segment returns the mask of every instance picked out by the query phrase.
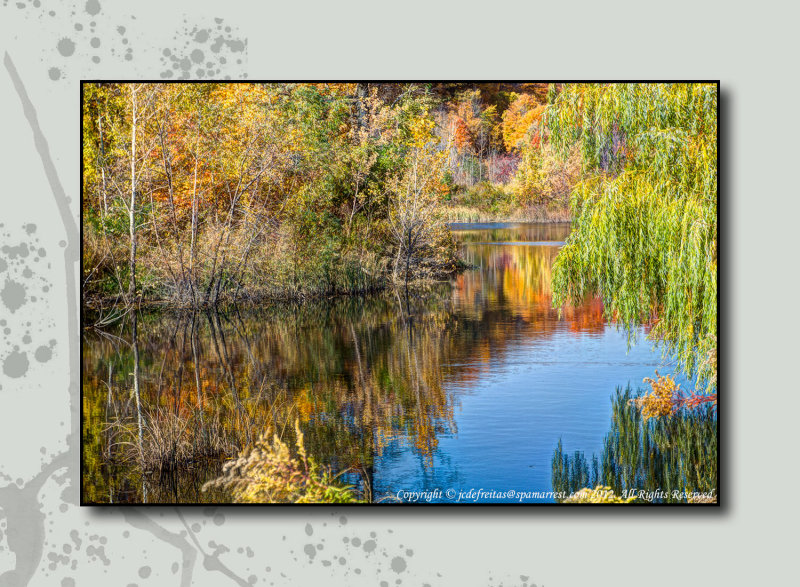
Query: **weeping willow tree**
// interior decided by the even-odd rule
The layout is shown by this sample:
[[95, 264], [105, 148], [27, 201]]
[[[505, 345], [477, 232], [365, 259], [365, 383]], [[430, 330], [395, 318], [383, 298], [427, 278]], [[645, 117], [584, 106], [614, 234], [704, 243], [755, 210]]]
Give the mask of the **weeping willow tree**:
[[711, 387], [715, 379], [715, 364], [702, 360], [716, 349], [717, 313], [717, 91], [716, 84], [567, 84], [554, 93], [546, 116], [552, 144], [565, 154], [577, 143], [582, 154], [584, 178], [570, 195], [575, 227], [552, 268], [555, 306], [590, 295], [602, 296], [607, 318], [624, 326], [631, 334], [638, 325], [651, 324], [650, 337], [663, 343], [664, 350], [675, 355], [683, 371]]

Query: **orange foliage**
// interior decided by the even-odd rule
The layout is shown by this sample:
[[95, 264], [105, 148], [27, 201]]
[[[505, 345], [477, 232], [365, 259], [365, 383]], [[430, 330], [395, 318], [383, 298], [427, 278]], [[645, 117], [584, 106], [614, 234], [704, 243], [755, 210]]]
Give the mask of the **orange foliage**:
[[644, 378], [645, 382], [650, 384], [652, 392], [632, 401], [640, 410], [645, 421], [649, 419], [673, 415], [683, 408], [692, 409], [708, 403], [717, 404], [717, 394], [684, 394], [671, 376], [661, 376], [656, 370], [656, 379]]
[[[531, 126], [539, 123], [546, 106], [539, 103], [533, 95], [523, 94], [517, 96], [502, 116], [502, 127], [503, 139], [506, 149], [510, 151], [519, 151]], [[538, 130], [534, 136], [535, 145], [539, 145], [539, 135]]]

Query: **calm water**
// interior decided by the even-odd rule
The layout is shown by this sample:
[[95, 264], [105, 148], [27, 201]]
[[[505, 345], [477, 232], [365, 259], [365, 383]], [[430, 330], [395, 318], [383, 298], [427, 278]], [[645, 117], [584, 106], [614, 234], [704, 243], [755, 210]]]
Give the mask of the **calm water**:
[[[452, 226], [467, 261], [476, 267], [422, 295], [391, 294], [219, 315], [176, 316], [152, 313], [139, 318], [136, 346], [129, 324], [103, 335], [89, 332], [83, 342], [85, 496], [88, 501], [207, 501], [226, 497], [199, 492], [203, 482], [220, 474], [221, 460], [212, 458], [197, 461], [188, 469], [165, 475], [144, 474], [133, 461], [126, 461], [112, 422], [121, 421], [135, 431], [141, 415], [146, 440], [148, 423], [159, 417], [171, 422], [190, 422], [190, 437], [215, 429], [230, 442], [245, 442], [272, 421], [285, 424], [299, 418], [309, 452], [361, 486], [371, 485], [375, 499], [395, 499], [405, 491], [551, 491], [552, 458], [560, 439], [565, 452], [601, 453], [611, 420], [613, 395], [617, 387], [642, 386], [642, 378], [674, 371], [642, 336], [630, 349], [626, 335], [605, 324], [598, 299], [565, 309], [561, 316], [551, 306], [551, 266], [570, 229], [564, 225], [510, 224], [461, 224]], [[140, 400], [137, 408], [133, 379], [136, 371]]]

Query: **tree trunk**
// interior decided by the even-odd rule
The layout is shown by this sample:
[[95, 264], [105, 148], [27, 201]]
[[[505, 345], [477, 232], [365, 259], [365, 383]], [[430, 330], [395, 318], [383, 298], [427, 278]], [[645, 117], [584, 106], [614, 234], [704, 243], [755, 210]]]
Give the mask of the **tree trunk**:
[[397, 253], [394, 265], [393, 276], [393, 280], [395, 283], [398, 282], [403, 247], [402, 244], [402, 237], [398, 245]]
[[369, 93], [369, 84], [360, 83], [356, 85], [356, 102], [357, 124], [357, 129], [360, 130], [364, 128], [366, 124], [366, 110], [364, 106], [364, 101]]
[[411, 231], [409, 230], [407, 234], [407, 240], [408, 242], [406, 248], [406, 255], [405, 278], [405, 283], [406, 289], [409, 281], [410, 263], [412, 252], [412, 248]]
[[179, 231], [174, 199], [174, 194], [173, 177], [171, 163], [168, 157], [167, 147], [165, 137], [165, 130], [163, 124], [159, 122], [159, 138], [161, 145], [162, 161], [167, 182], [170, 214], [170, 218], [174, 240], [177, 246], [180, 275], [179, 280], [176, 276], [174, 287], [178, 299], [183, 301], [184, 291], [187, 286], [187, 277], [181, 238]]
[[189, 265], [190, 285], [193, 303], [193, 306], [197, 306], [195, 290], [196, 285], [195, 268], [196, 243], [198, 224], [198, 209], [197, 186], [198, 155], [195, 151], [194, 179], [193, 184], [192, 205], [191, 228], [190, 256]]
[[143, 422], [142, 409], [140, 395], [140, 372], [139, 357], [137, 316], [135, 312], [133, 313], [132, 330], [133, 368], [133, 392], [137, 414], [138, 440], [140, 455], [142, 454], [143, 428]]
[[131, 194], [130, 198], [129, 215], [130, 253], [129, 264], [129, 287], [128, 294], [130, 299], [134, 298], [136, 291], [136, 256], [137, 244], [135, 218], [136, 196], [136, 145], [137, 115], [136, 90], [132, 84], [131, 91], [132, 116], [131, 137], [131, 153], [130, 157], [131, 175]]
[[105, 168], [105, 158], [102, 123], [102, 116], [98, 117], [98, 121], [100, 140], [100, 155], [101, 161], [99, 166], [101, 173], [101, 186], [102, 210], [104, 215], [108, 214]]

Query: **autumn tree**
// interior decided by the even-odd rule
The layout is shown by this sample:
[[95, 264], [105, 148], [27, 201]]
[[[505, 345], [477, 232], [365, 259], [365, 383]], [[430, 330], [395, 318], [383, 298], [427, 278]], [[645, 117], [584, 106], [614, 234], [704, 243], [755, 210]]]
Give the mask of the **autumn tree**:
[[392, 196], [389, 222], [397, 250], [394, 266], [394, 278], [397, 282], [401, 277], [407, 286], [413, 268], [420, 263], [420, 252], [434, 244], [437, 230], [441, 225], [441, 218], [438, 212], [437, 202], [443, 171], [444, 157], [436, 148], [436, 140], [433, 134], [433, 120], [421, 118], [411, 129], [410, 145], [405, 171], [392, 182], [391, 187]]
[[[504, 146], [509, 151], [518, 153], [526, 142], [539, 142], [539, 130], [538, 126], [545, 108], [543, 104], [538, 102], [534, 96], [527, 94], [512, 94], [512, 100], [508, 108], [503, 112], [501, 129]], [[536, 125], [536, 129], [531, 129], [531, 125]]]
[[[212, 306], [224, 298], [271, 296], [291, 297], [361, 291], [386, 284], [398, 249], [390, 227], [391, 198], [401, 177], [424, 176], [433, 148], [413, 158], [414, 130], [422, 119], [427, 124], [433, 99], [425, 88], [412, 84], [397, 86], [390, 92], [378, 84], [87, 84], [84, 88], [84, 139], [85, 289], [101, 300], [138, 290], [146, 298], [168, 299], [177, 305]], [[409, 273], [415, 263], [409, 256]]]
[[[104, 111], [96, 112], [97, 133], [89, 132], [95, 139], [95, 158], [89, 160], [85, 174], [96, 181], [100, 177], [99, 191], [102, 195], [101, 219], [104, 231], [115, 233], [116, 238], [120, 237], [124, 225], [127, 238], [127, 284], [123, 286], [123, 277], [120, 270], [121, 259], [112, 259], [113, 270], [116, 271], [119, 293], [124, 293], [128, 304], [132, 304], [137, 293], [137, 267], [140, 229], [145, 221], [143, 210], [149, 187], [149, 160], [155, 145], [149, 129], [153, 119], [154, 105], [162, 89], [158, 84], [129, 84], [125, 85], [109, 84], [105, 89]], [[84, 130], [89, 130], [85, 121]]]

